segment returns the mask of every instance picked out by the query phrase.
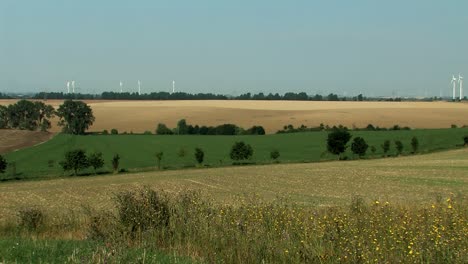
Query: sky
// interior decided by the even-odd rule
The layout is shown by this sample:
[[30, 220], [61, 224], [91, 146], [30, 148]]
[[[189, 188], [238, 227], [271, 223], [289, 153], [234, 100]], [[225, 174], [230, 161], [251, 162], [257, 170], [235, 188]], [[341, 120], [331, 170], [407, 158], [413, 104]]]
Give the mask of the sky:
[[404, 0], [381, 1], [375, 0], [316, 0], [295, 0], [291, 1], [261, 0], [210, 1], [150, 0], [131, 1], [105, 0], [0, 0], [0, 92], [51, 92], [66, 91], [66, 80], [76, 80], [77, 92], [96, 93], [107, 91], [119, 91], [119, 81], [123, 82], [125, 91], [135, 92], [140, 79], [143, 93], [172, 90], [172, 80], [176, 81], [176, 90], [193, 93], [208, 92], [221, 94], [302, 92], [353, 96], [362, 93], [368, 96], [449, 96], [451, 92], [450, 76], [460, 73], [468, 78], [468, 1]]

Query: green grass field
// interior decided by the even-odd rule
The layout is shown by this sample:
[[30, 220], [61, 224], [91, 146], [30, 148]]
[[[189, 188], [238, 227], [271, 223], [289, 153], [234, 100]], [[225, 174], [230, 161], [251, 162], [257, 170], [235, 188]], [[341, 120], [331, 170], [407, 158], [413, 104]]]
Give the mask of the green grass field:
[[[270, 150], [278, 149], [281, 155], [279, 159], [282, 163], [288, 163], [309, 162], [336, 159], [336, 157], [326, 152], [326, 132], [312, 132], [310, 133], [283, 134], [260, 136], [167, 136], [145, 135], [96, 135], [78, 136], [59, 134], [46, 143], [30, 148], [6, 154], [7, 161], [16, 165], [10, 165], [7, 172], [0, 176], [4, 179], [28, 179], [68, 175], [70, 173], [64, 173], [59, 163], [63, 158], [65, 152], [72, 149], [83, 148], [88, 152], [99, 151], [103, 153], [106, 163], [102, 171], [111, 171], [111, 157], [117, 153], [122, 157], [120, 167], [130, 171], [153, 170], [156, 166], [155, 152], [164, 151], [162, 166], [166, 169], [177, 169], [195, 166], [194, 148], [199, 147], [205, 151], [205, 166], [216, 167], [230, 165], [229, 151], [233, 143], [237, 141], [243, 141], [252, 145], [254, 152], [251, 162], [257, 164], [270, 164]], [[410, 141], [413, 136], [417, 137], [420, 143], [419, 152], [423, 153], [454, 148], [462, 143], [462, 137], [468, 134], [468, 129], [433, 129], [429, 130], [395, 131], [353, 131], [351, 135], [364, 137], [370, 146], [374, 146], [378, 149], [375, 154], [371, 153], [369, 148], [367, 157], [381, 157], [382, 153], [381, 145], [385, 139], [392, 140], [390, 154], [395, 154], [395, 147], [393, 141], [400, 140], [404, 143], [404, 154], [411, 151]], [[178, 156], [180, 149], [184, 149], [186, 153], [185, 157]], [[354, 157], [348, 148], [347, 157]], [[89, 170], [82, 173], [90, 173], [93, 171]]]

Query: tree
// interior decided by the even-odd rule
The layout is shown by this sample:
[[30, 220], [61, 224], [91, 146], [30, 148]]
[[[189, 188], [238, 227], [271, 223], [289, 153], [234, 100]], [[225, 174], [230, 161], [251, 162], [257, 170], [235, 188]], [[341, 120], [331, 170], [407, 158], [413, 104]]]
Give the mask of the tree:
[[111, 130], [111, 135], [118, 135], [119, 133], [117, 129], [113, 128]]
[[0, 173], [4, 173], [7, 167], [7, 163], [8, 164], [5, 158], [1, 155], [0, 156]]
[[104, 158], [103, 160], [102, 153], [100, 152], [94, 152], [88, 156], [88, 159], [89, 165], [93, 167], [94, 169], [95, 174], [96, 172], [96, 170], [103, 167], [104, 163]]
[[384, 156], [387, 156], [387, 154], [390, 149], [390, 140], [385, 140], [383, 144], [382, 146], [381, 144], [381, 146], [383, 150]]
[[463, 138], [464, 144], [464, 146], [468, 146], [468, 136], [464, 136]]
[[201, 165], [203, 163], [204, 159], [204, 151], [200, 148], [195, 148], [195, 158], [198, 163], [199, 164]]
[[365, 155], [368, 148], [369, 147], [365, 140], [361, 137], [355, 137], [351, 146], [351, 149], [353, 153], [359, 155], [359, 157], [361, 157]]
[[185, 119], [182, 119], [178, 121], [177, 126], [177, 134], [181, 135], [188, 134], [188, 127]]
[[352, 136], [351, 135], [348, 131], [347, 129], [343, 129], [337, 128], [328, 134], [327, 143], [327, 150], [331, 153], [335, 155], [340, 155], [345, 152], [347, 143], [348, 143]]
[[231, 159], [237, 161], [249, 159], [253, 154], [253, 148], [248, 144], [246, 144], [242, 141], [238, 142], [235, 142], [231, 149], [230, 156]]
[[156, 134], [161, 135], [171, 135], [173, 134], [172, 130], [168, 128], [165, 124], [161, 123], [158, 123], [156, 131]]
[[371, 149], [370, 147], [372, 154], [375, 154], [376, 150], [377, 150], [375, 146], [371, 146]]
[[8, 126], [8, 108], [6, 106], [0, 105], [0, 129], [7, 128]]
[[278, 150], [272, 150], [270, 153], [270, 158], [274, 161], [276, 162], [277, 160], [280, 156], [280, 154]]
[[84, 150], [80, 149], [75, 149], [77, 150], [72, 150], [65, 153], [65, 160], [60, 162], [60, 164], [65, 171], [69, 171], [72, 170], [74, 171], [74, 175], [77, 175], [78, 171], [86, 168], [89, 167], [89, 163]]
[[399, 156], [402, 152], [404, 147], [403, 148], [403, 144], [400, 140], [396, 140], [398, 141], [395, 141], [396, 151], [397, 149], [397, 153]]
[[35, 107], [38, 115], [38, 121], [41, 131], [46, 131], [51, 128], [51, 123], [49, 119], [51, 118], [55, 115], [55, 111], [53, 107], [51, 105], [47, 105], [42, 102], [38, 101], [37, 101], [33, 103]]
[[159, 171], [161, 168], [161, 162], [163, 157], [163, 153], [161, 150], [159, 153], [158, 151], [155, 155], [155, 156], [157, 160], [157, 164]]
[[411, 140], [412, 153], [416, 153], [417, 152], [419, 147], [419, 142], [418, 140], [414, 135]]
[[63, 132], [73, 134], [79, 135], [84, 134], [87, 129], [92, 125], [95, 120], [92, 110], [86, 103], [79, 101], [66, 100], [57, 110], [57, 115], [60, 119], [57, 125], [62, 126]]
[[118, 172], [119, 165], [120, 161], [120, 157], [119, 154], [115, 154], [112, 159], [111, 161], [114, 172], [114, 173]]

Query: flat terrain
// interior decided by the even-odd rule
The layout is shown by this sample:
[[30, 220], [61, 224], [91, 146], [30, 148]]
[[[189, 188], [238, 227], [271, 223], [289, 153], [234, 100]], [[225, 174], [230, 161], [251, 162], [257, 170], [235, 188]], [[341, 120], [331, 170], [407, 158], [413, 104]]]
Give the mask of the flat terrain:
[[54, 133], [34, 131], [16, 130], [0, 129], [0, 154], [2, 154], [13, 151], [33, 146], [39, 144], [48, 140], [53, 137]]
[[180, 171], [164, 171], [89, 177], [78, 177], [39, 181], [0, 183], [0, 218], [13, 217], [18, 209], [27, 206], [40, 206], [51, 212], [66, 214], [71, 209], [78, 209], [87, 204], [97, 208], [109, 208], [112, 195], [120, 190], [142, 186], [148, 186], [174, 192], [187, 188], [206, 191], [219, 202], [229, 202], [234, 195], [257, 194], [264, 199], [272, 199], [278, 196], [288, 197], [294, 201], [308, 205], [316, 205], [320, 206], [349, 204], [352, 195], [361, 195], [369, 199], [376, 199], [393, 203], [431, 203], [439, 194], [444, 198], [454, 195], [468, 193], [468, 148], [450, 151], [431, 154], [387, 159], [299, 164], [281, 164], [265, 166], [250, 166], [208, 169], [193, 169]]
[[[132, 171], [155, 170], [156, 164], [155, 152], [163, 151], [162, 167], [168, 169], [177, 169], [195, 167], [194, 149], [198, 147], [203, 149], [205, 153], [204, 165], [212, 167], [228, 166], [232, 164], [229, 154], [232, 146], [236, 141], [243, 141], [253, 146], [254, 154], [249, 162], [260, 164], [272, 163], [270, 156], [270, 152], [275, 149], [281, 153], [279, 160], [283, 163], [312, 162], [337, 159], [337, 157], [326, 152], [326, 140], [328, 132], [313, 132], [256, 136], [221, 136], [181, 135], [164, 136], [158, 135], [95, 135], [77, 136], [60, 134], [44, 144], [5, 155], [7, 160], [16, 164], [16, 173], [12, 172], [13, 167], [8, 169], [6, 173], [0, 175], [0, 179], [29, 179], [45, 177], [59, 177], [71, 174], [64, 172], [59, 164], [64, 158], [64, 153], [70, 150], [80, 148], [85, 150], [89, 153], [96, 151], [102, 152], [105, 161], [105, 165], [102, 171], [112, 171], [110, 161], [116, 153], [121, 156], [120, 167]], [[376, 152], [372, 153], [370, 148], [366, 157], [381, 157], [383, 153], [381, 146], [385, 140], [391, 140], [391, 149], [388, 154], [392, 155], [396, 154], [394, 140], [401, 140], [404, 145], [404, 154], [409, 154], [411, 150], [411, 137], [416, 136], [419, 141], [419, 153], [425, 153], [438, 150], [454, 149], [463, 142], [463, 136], [468, 135], [468, 128], [451, 129], [440, 129], [387, 131], [351, 131], [353, 137], [361, 136], [372, 146], [376, 147]], [[346, 155], [350, 158], [354, 157], [349, 147]], [[182, 149], [186, 156], [178, 156]], [[90, 168], [83, 173], [94, 173]]]
[[[414, 128], [448, 128], [452, 123], [459, 126], [468, 125], [468, 120], [464, 117], [468, 111], [468, 104], [464, 103], [436, 102], [324, 102], [302, 101], [248, 101], [222, 100], [204, 101], [190, 100], [186, 101], [88, 101], [92, 108], [97, 120], [90, 130], [95, 131], [109, 130], [115, 128], [121, 132], [125, 131], [139, 133], [149, 130], [154, 132], [157, 123], [164, 123], [171, 127], [175, 127], [177, 121], [185, 117], [190, 124], [207, 125], [216, 125], [226, 123], [233, 123], [246, 128], [255, 125], [263, 125], [268, 133], [274, 133], [285, 125], [290, 124], [297, 126], [303, 124], [310, 127], [317, 126], [321, 123], [332, 125], [342, 124], [350, 127], [354, 126], [363, 127], [370, 123], [382, 127], [389, 127], [394, 125], [407, 126]], [[50, 99], [47, 103], [57, 106], [63, 101]], [[17, 100], [0, 100], [0, 104], [9, 104]], [[59, 129], [53, 121], [54, 126], [52, 131], [56, 133]]]

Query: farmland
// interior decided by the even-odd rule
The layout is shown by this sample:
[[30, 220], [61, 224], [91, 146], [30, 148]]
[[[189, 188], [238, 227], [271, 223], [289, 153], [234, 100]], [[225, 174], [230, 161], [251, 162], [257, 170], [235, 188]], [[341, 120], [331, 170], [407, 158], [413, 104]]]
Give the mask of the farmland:
[[[468, 109], [468, 104], [464, 103], [436, 102], [329, 102], [295, 101], [237, 101], [233, 100], [219, 101], [201, 101], [192, 100], [188, 101], [88, 101], [96, 117], [96, 121], [90, 131], [100, 131], [115, 128], [122, 132], [130, 132], [141, 133], [145, 131], [154, 131], [158, 123], [164, 123], [171, 127], [175, 127], [177, 120], [185, 118], [190, 124], [207, 125], [217, 125], [225, 123], [233, 123], [243, 127], [250, 127], [254, 125], [262, 125], [268, 133], [274, 133], [285, 125], [291, 124], [295, 126], [305, 125], [310, 127], [317, 126], [322, 123], [332, 126], [341, 124], [350, 127], [366, 127], [369, 123], [382, 127], [389, 127], [396, 124], [413, 128], [448, 128], [453, 124], [460, 126], [468, 124], [464, 116]], [[45, 102], [57, 108], [63, 101], [59, 100], [50, 100]], [[16, 100], [0, 100], [1, 105], [13, 104]], [[51, 132], [61, 131], [54, 120]]]
[[[338, 159], [334, 156], [326, 152], [326, 142], [327, 132], [312, 132], [310, 133], [280, 134], [260, 136], [208, 136], [190, 135], [168, 136], [144, 135], [94, 135], [78, 136], [62, 134], [57, 135], [51, 140], [38, 146], [6, 154], [7, 161], [15, 163], [14, 172], [10, 170], [3, 175], [3, 179], [29, 179], [45, 177], [54, 177], [66, 175], [59, 164], [63, 159], [65, 152], [72, 149], [81, 148], [89, 152], [99, 151], [103, 153], [106, 164], [102, 171], [111, 171], [110, 161], [113, 155], [117, 153], [121, 156], [121, 168], [135, 172], [146, 170], [155, 170], [156, 164], [155, 153], [160, 151], [164, 153], [162, 163], [162, 167], [166, 169], [178, 169], [196, 167], [193, 152], [196, 147], [202, 148], [205, 153], [205, 166], [212, 167], [221, 167], [233, 164], [228, 154], [232, 145], [235, 141], [244, 141], [252, 146], [255, 153], [249, 162], [253, 164], [271, 164], [270, 151], [277, 149], [281, 155], [279, 160], [283, 163], [312, 162]], [[392, 141], [390, 156], [395, 154], [395, 147], [392, 142], [400, 139], [405, 146], [403, 154], [411, 152], [410, 141], [413, 136], [417, 137], [420, 143], [419, 153], [456, 148], [463, 143], [462, 137], [468, 134], [468, 129], [459, 128], [457, 129], [436, 129], [388, 131], [353, 131], [351, 135], [364, 137], [370, 146], [375, 146], [377, 152], [368, 151], [367, 158], [374, 158], [382, 156], [381, 144], [386, 140]], [[354, 158], [349, 148], [346, 154], [349, 158]], [[186, 153], [182, 156], [178, 155], [181, 151]], [[92, 173], [91, 169], [83, 173]]]

